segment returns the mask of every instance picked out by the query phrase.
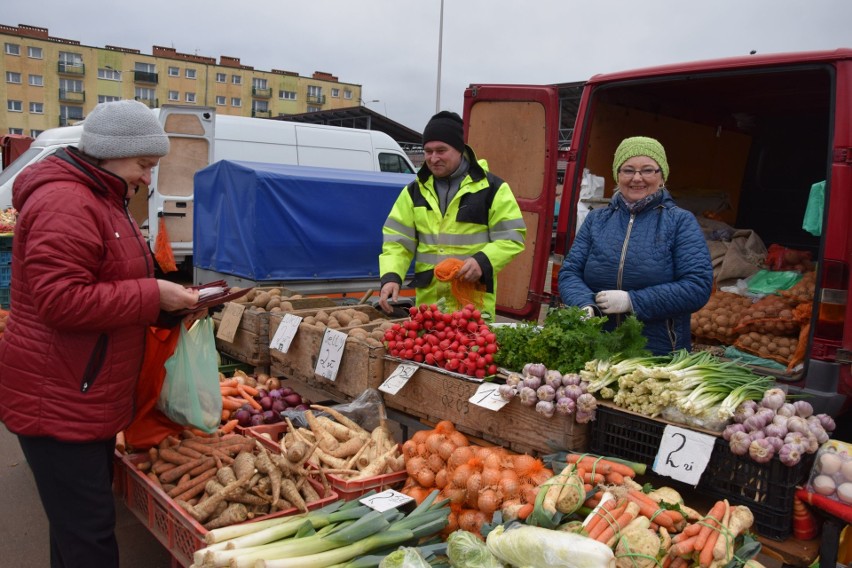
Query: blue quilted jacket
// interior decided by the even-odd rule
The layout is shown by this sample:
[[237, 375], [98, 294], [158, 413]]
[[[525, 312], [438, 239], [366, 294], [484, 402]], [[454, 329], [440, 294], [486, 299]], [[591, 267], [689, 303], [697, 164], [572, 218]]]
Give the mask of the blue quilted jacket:
[[[583, 307], [595, 304], [594, 295], [601, 290], [628, 290], [635, 315], [644, 325], [644, 334], [648, 339], [647, 349], [659, 355], [678, 349], [691, 347], [690, 316], [707, 302], [711, 293], [713, 274], [710, 256], [704, 237], [693, 214], [676, 206], [668, 191], [662, 188], [658, 196], [637, 213], [631, 213], [618, 192], [606, 207], [591, 211], [578, 232], [558, 277], [560, 295], [564, 304]], [[611, 329], [618, 325], [624, 315], [611, 315], [604, 329]]]

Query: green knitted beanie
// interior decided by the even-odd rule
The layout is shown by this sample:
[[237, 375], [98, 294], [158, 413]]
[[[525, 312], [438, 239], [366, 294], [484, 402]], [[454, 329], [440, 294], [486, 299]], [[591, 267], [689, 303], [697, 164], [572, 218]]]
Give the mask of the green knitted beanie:
[[618, 180], [618, 170], [628, 159], [638, 156], [646, 156], [656, 161], [662, 172], [663, 182], [668, 178], [669, 168], [666, 157], [665, 150], [661, 144], [653, 138], [636, 136], [624, 139], [617, 148], [614, 155], [613, 169], [613, 173], [616, 183]]

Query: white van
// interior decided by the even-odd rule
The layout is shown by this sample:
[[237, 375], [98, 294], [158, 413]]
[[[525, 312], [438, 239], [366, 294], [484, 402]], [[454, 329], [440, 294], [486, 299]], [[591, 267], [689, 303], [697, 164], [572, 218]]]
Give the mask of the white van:
[[[152, 182], [147, 192], [139, 191], [130, 204], [130, 210], [151, 243], [155, 242], [159, 229], [159, 219], [163, 218], [176, 259], [179, 263], [192, 256], [193, 177], [197, 171], [216, 161], [223, 159], [370, 171], [401, 173], [415, 173], [415, 168], [397, 142], [383, 132], [322, 125], [224, 115], [217, 115], [212, 107], [166, 105], [152, 111], [159, 119], [170, 138], [171, 150], [152, 173]], [[52, 154], [60, 148], [78, 143], [82, 129], [82, 123], [71, 126], [46, 130], [34, 140], [29, 149], [0, 174], [0, 209], [11, 206], [13, 180], [23, 168]]]

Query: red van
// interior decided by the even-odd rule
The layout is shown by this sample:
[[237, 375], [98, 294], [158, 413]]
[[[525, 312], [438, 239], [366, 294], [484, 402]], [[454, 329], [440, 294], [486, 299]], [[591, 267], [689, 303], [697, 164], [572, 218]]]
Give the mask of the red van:
[[[852, 230], [852, 48], [832, 51], [759, 55], [685, 63], [592, 76], [573, 98], [557, 85], [472, 85], [465, 91], [464, 112], [467, 139], [479, 156], [487, 159], [492, 170], [510, 183], [523, 209], [528, 229], [528, 249], [501, 273], [497, 309], [505, 315], [535, 320], [543, 303], [559, 303], [552, 277], [570, 246], [578, 224], [578, 212], [601, 205], [613, 194], [612, 159], [616, 146], [625, 137], [644, 134], [663, 142], [672, 172], [667, 185], [680, 205], [732, 228], [750, 230], [765, 244], [809, 256], [816, 266], [816, 280], [805, 368], [792, 372], [769, 371], [794, 391], [805, 390], [818, 410], [838, 415], [852, 393], [852, 324], [852, 308], [849, 303]], [[821, 232], [815, 235], [802, 228], [813, 185], [824, 182], [824, 207], [820, 210]], [[603, 181], [604, 195], [590, 195], [583, 186], [591, 178]]]

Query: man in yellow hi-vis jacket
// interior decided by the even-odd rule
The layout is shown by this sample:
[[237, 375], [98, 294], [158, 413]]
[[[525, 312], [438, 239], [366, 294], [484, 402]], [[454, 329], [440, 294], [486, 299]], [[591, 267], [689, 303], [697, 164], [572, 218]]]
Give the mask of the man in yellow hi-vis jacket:
[[388, 313], [393, 312], [388, 300], [397, 301], [400, 287], [413, 259], [415, 274], [409, 286], [416, 288], [416, 304], [433, 304], [443, 297], [447, 301], [445, 311], [452, 311], [459, 308], [450, 291], [450, 282], [439, 281], [434, 274], [435, 265], [446, 259], [455, 258], [464, 262], [455, 278], [481, 284], [484, 289], [480, 310], [494, 316], [496, 299], [496, 279], [498, 272], [523, 250], [526, 230], [520, 209], [508, 183], [489, 172], [486, 160], [477, 160], [473, 150], [463, 142], [463, 121], [458, 114], [443, 110], [432, 117], [423, 132], [425, 162], [414, 181], [401, 191], [383, 227], [383, 248], [378, 260], [381, 278], [380, 306]]

